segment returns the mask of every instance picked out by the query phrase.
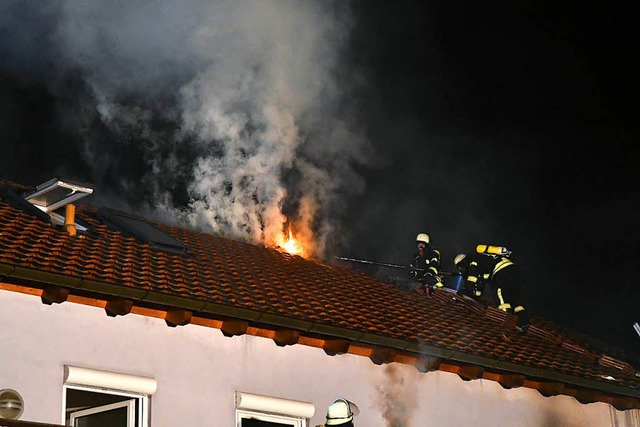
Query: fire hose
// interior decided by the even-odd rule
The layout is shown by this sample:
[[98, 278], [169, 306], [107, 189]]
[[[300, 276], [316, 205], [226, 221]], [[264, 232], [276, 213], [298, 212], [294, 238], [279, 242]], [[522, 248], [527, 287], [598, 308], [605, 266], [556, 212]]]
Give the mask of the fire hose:
[[[366, 264], [375, 265], [392, 268], [409, 269], [415, 271], [426, 271], [423, 269], [415, 268], [397, 264], [382, 262], [366, 260], [336, 256], [335, 258], [338, 260], [359, 263]], [[449, 272], [441, 271], [440, 274], [445, 275], [452, 276], [456, 276], [459, 274]]]

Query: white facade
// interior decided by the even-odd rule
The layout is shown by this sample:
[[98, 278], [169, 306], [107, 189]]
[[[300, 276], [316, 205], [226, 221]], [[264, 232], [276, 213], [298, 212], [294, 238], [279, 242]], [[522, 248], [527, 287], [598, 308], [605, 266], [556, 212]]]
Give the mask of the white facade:
[[504, 389], [496, 382], [484, 380], [463, 381], [457, 375], [444, 372], [419, 373], [414, 367], [396, 363], [378, 366], [365, 357], [348, 354], [330, 357], [321, 349], [300, 345], [279, 347], [270, 339], [246, 335], [229, 338], [216, 329], [193, 325], [171, 328], [163, 320], [133, 314], [109, 318], [103, 309], [71, 303], [43, 305], [39, 297], [0, 290], [0, 389], [10, 388], [19, 392], [24, 400], [24, 412], [20, 419], [35, 422], [61, 424], [63, 420], [63, 387], [65, 366], [74, 366], [154, 379], [158, 387], [150, 398], [150, 425], [154, 427], [232, 427], [236, 425], [234, 396], [236, 391], [311, 403], [316, 407], [308, 426], [323, 424], [326, 408], [336, 397], [343, 397], [359, 405], [360, 413], [354, 420], [355, 427], [378, 427], [517, 426], [521, 427], [562, 426], [566, 427], [639, 426], [638, 410], [618, 411], [606, 403], [581, 404], [569, 396], [543, 397], [535, 390], [522, 387], [509, 390]]

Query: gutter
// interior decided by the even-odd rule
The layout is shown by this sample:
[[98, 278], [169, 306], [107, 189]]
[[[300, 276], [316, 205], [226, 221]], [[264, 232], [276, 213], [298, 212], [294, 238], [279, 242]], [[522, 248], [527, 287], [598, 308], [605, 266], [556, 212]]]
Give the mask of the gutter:
[[248, 321], [261, 323], [271, 326], [284, 327], [310, 333], [333, 337], [376, 346], [380, 346], [479, 366], [567, 384], [640, 399], [640, 389], [623, 386], [564, 374], [548, 369], [534, 368], [509, 362], [495, 360], [490, 358], [416, 342], [410, 341], [342, 328], [320, 323], [289, 318], [281, 315], [258, 312], [237, 307], [144, 290], [90, 279], [85, 279], [0, 263], [0, 278], [12, 278], [30, 280], [40, 283], [56, 285], [76, 290], [93, 292], [105, 295], [188, 310], [195, 312], [236, 318]]

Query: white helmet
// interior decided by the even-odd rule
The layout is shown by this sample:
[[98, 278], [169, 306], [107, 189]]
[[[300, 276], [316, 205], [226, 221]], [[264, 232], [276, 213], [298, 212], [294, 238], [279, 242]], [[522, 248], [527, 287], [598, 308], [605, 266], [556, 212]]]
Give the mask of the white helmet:
[[424, 242], [425, 244], [429, 244], [429, 239], [430, 241], [428, 234], [424, 233], [419, 233], [416, 238], [416, 242]]
[[466, 254], [461, 254], [463, 253], [456, 255], [456, 257], [454, 259], [454, 264], [457, 265], [466, 258]]
[[340, 425], [353, 420], [353, 416], [359, 414], [359, 409], [354, 403], [342, 398], [338, 398], [328, 407], [327, 412], [325, 425], [327, 426]]

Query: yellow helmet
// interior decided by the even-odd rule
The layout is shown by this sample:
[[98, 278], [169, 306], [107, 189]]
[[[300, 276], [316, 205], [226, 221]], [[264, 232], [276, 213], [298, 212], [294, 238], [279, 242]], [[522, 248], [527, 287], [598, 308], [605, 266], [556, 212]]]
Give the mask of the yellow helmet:
[[462, 254], [463, 253], [456, 255], [456, 257], [454, 259], [454, 265], [456, 265], [456, 266], [462, 261], [466, 258], [466, 254]]
[[428, 245], [430, 240], [428, 234], [424, 233], [419, 233], [416, 238], [416, 242], [423, 242]]
[[352, 421], [354, 415], [358, 415], [359, 411], [358, 407], [354, 403], [342, 398], [338, 398], [328, 407], [327, 412], [325, 425], [327, 426], [340, 425]]

